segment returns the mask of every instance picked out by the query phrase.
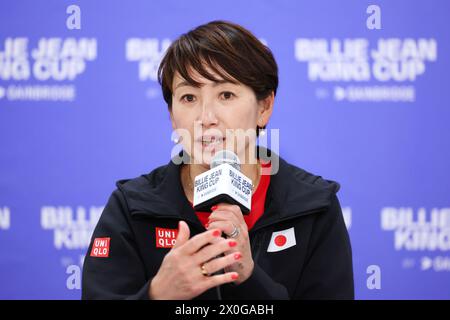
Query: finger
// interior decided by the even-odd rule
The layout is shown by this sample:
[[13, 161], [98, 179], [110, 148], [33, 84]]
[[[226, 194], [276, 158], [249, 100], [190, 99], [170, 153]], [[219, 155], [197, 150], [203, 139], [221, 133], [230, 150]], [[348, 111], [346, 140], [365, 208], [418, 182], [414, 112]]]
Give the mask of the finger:
[[209, 217], [208, 219], [209, 223], [216, 221], [230, 221], [237, 225], [240, 225], [241, 223], [242, 222], [238, 219], [236, 217], [233, 213], [228, 210], [220, 209], [218, 209], [212, 213]]
[[181, 250], [185, 253], [189, 255], [191, 255], [195, 253], [201, 249], [201, 248], [210, 243], [214, 243], [217, 242], [217, 237], [218, 239], [221, 235], [221, 230], [217, 229], [213, 229], [201, 233], [191, 238], [190, 240], [183, 244], [183, 246], [179, 249]]
[[230, 212], [239, 220], [243, 219], [243, 214], [239, 206], [237, 205], [230, 204], [226, 203], [221, 203], [216, 206], [216, 209], [216, 210], [212, 210], [214, 214], [214, 211], [219, 210], [225, 210]]
[[239, 278], [239, 274], [236, 272], [230, 272], [222, 274], [221, 274], [208, 277], [204, 277], [206, 281], [203, 281], [205, 287], [204, 288], [205, 291], [211, 288], [219, 286], [228, 283], [234, 282]]
[[232, 239], [228, 240], [221, 238], [222, 240], [221, 241], [214, 244], [208, 245], [203, 248], [196, 253], [193, 257], [193, 260], [194, 258], [196, 264], [201, 264], [210, 260], [232, 249], [232, 248], [237, 246], [237, 242], [236, 241]]
[[230, 235], [234, 230], [234, 225], [232, 222], [228, 221], [213, 221], [215, 222], [211, 222], [208, 226], [208, 230], [211, 229], [219, 229], [224, 233], [227, 235]]
[[216, 258], [204, 264], [204, 268], [206, 269], [208, 273], [212, 274], [216, 272], [232, 265], [241, 260], [242, 256], [243, 255], [239, 252], [234, 252], [222, 257]]
[[242, 213], [241, 209], [238, 205], [234, 205], [226, 204], [227, 209], [228, 209], [231, 211], [241, 224], [245, 224], [244, 214]]
[[179, 221], [178, 228], [178, 234], [174, 245], [172, 249], [175, 249], [182, 246], [183, 245], [189, 240], [190, 235], [190, 231], [189, 227], [186, 222], [182, 221]]
[[[207, 229], [211, 228], [212, 227], [210, 226], [222, 228], [220, 229], [228, 236], [234, 233], [237, 227], [240, 231], [247, 230], [247, 226], [245, 222], [237, 221], [237, 220], [234, 215], [229, 212], [223, 213], [225, 212], [219, 212], [214, 216], [211, 219], [211, 216], [208, 224]], [[218, 222], [222, 222], [219, 227], [217, 224], [214, 224]], [[222, 223], [225, 222], [225, 224]]]

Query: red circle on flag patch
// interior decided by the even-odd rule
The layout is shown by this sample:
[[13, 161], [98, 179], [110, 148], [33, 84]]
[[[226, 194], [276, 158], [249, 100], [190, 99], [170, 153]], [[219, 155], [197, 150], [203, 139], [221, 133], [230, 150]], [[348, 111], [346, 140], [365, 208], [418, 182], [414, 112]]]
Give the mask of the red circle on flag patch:
[[274, 241], [276, 245], [281, 247], [282, 246], [286, 244], [287, 240], [287, 238], [283, 235], [278, 235], [274, 240]]

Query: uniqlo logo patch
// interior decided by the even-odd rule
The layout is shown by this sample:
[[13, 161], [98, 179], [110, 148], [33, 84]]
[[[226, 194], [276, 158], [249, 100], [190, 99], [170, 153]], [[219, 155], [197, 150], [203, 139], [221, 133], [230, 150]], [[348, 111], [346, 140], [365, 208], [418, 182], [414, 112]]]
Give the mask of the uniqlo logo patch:
[[172, 248], [174, 245], [178, 234], [178, 230], [176, 229], [172, 229], [160, 228], [156, 227], [155, 234], [156, 232], [156, 247], [159, 248]]
[[274, 252], [281, 251], [296, 245], [295, 232], [293, 227], [288, 229], [276, 232], [273, 232], [267, 252]]
[[110, 237], [105, 237], [107, 238], [95, 238], [93, 244], [92, 249], [90, 255], [92, 257], [109, 257], [110, 241]]

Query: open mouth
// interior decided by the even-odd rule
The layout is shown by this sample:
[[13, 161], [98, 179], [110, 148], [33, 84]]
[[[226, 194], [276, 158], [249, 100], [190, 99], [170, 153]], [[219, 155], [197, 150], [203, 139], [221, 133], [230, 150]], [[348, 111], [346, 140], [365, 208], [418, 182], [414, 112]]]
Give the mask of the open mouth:
[[214, 147], [223, 144], [223, 143], [225, 140], [225, 138], [212, 136], [205, 136], [198, 140], [202, 145], [202, 147]]

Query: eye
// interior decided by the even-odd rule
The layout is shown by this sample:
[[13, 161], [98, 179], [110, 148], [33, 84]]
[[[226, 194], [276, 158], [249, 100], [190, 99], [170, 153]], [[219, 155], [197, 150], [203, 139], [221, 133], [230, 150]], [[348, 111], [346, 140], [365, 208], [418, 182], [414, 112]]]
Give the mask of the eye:
[[230, 100], [234, 95], [235, 97], [234, 93], [227, 91], [223, 92], [222, 91], [221, 96], [226, 100]]
[[191, 94], [186, 94], [182, 96], [180, 100], [184, 102], [190, 103], [188, 102], [194, 102], [195, 100], [195, 96]]

